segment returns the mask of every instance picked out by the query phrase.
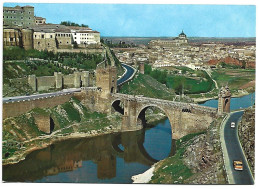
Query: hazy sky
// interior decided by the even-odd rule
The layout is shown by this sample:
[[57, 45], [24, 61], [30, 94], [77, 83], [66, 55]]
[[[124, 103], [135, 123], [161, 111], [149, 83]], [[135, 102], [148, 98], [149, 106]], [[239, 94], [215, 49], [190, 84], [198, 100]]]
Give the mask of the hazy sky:
[[[102, 36], [136, 36], [145, 37], [177, 36], [181, 31], [183, 29], [187, 36], [210, 37], [256, 37], [256, 10], [255, 6], [245, 5], [168, 5], [128, 4], [43, 4], [35, 4], [31, 3], [27, 4], [18, 3], [20, 6], [31, 5], [35, 7], [35, 15], [47, 18], [47, 23], [59, 23], [62, 21], [72, 21], [81, 24], [88, 24], [92, 29], [100, 32]], [[17, 3], [5, 3], [4, 6], [16, 6]]]

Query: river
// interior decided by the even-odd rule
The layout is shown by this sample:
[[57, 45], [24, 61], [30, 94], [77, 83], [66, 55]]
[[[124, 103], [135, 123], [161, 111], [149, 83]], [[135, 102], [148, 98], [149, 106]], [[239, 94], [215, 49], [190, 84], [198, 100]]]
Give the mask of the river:
[[[28, 155], [24, 160], [16, 164], [3, 166], [3, 180], [10, 182], [45, 182], [96, 183], [132, 183], [131, 177], [144, 172], [148, 169], [156, 162], [174, 154], [175, 152], [175, 141], [171, 139], [171, 128], [168, 118], [151, 128], [147, 128], [137, 131], [112, 134], [89, 138], [79, 139], [71, 139], [64, 141], [55, 143], [48, 147], [43, 149], [34, 151]], [[243, 97], [231, 99], [231, 110], [249, 107], [254, 101], [255, 93]], [[203, 105], [217, 108], [217, 100], [210, 100], [201, 104]]]

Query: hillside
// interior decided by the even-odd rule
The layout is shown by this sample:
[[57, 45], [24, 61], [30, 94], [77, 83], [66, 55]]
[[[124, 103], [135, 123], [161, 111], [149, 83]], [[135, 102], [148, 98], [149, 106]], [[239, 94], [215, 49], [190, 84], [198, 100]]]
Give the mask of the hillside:
[[[71, 98], [70, 101], [52, 108], [41, 109], [39, 108], [34, 109], [31, 111], [16, 117], [6, 118], [8, 119], [3, 120], [3, 141], [2, 156], [4, 161], [10, 158], [14, 158], [20, 159], [23, 154], [28, 150], [32, 148], [39, 148], [50, 143], [58, 137], [68, 136], [72, 134], [76, 134], [84, 136], [91, 134], [97, 134], [105, 131], [110, 130], [116, 127], [121, 124], [121, 119], [118, 114], [114, 114], [110, 116], [100, 113], [96, 112], [92, 112], [81, 104], [76, 98]], [[52, 124], [50, 125], [52, 132], [51, 134], [47, 134], [43, 132], [38, 129], [37, 124], [35, 120], [35, 116], [41, 116], [44, 115], [50, 115]]]
[[173, 100], [173, 99], [175, 96], [174, 91], [166, 87], [166, 85], [162, 84], [155, 79], [148, 75], [140, 74], [136, 76], [135, 77], [132, 81], [131, 81], [122, 86], [121, 90], [120, 88], [120, 93], [135, 95], [142, 95], [146, 97], [157, 98], [168, 100]]

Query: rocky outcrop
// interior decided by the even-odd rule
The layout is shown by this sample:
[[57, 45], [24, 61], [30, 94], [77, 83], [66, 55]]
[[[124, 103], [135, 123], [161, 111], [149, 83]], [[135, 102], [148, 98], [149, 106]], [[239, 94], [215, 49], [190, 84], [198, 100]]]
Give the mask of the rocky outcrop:
[[239, 138], [246, 156], [248, 162], [253, 175], [254, 177], [255, 169], [255, 107], [251, 108], [246, 109], [244, 113], [241, 121], [239, 124], [239, 128], [238, 132], [239, 134]]
[[223, 165], [224, 163], [220, 144], [219, 133], [219, 129], [216, 125], [216, 123], [213, 123], [206, 133], [198, 136], [195, 138], [190, 146], [188, 146], [183, 156], [183, 160], [186, 165], [191, 169], [194, 175], [185, 181], [185, 183], [194, 184], [226, 184], [226, 177], [225, 173], [223, 169]]

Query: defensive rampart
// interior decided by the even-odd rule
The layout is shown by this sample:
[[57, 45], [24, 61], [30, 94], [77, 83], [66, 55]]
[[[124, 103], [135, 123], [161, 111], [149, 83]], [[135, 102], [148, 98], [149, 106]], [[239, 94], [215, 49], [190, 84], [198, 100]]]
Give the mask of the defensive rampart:
[[54, 96], [37, 98], [26, 100], [19, 101], [6, 103], [3, 103], [3, 119], [5, 119], [9, 117], [14, 117], [25, 113], [35, 108], [50, 108], [64, 103], [70, 100], [70, 98], [74, 95], [71, 93], [66, 93], [68, 94]]
[[65, 75], [64, 75], [60, 72], [54, 72], [54, 76], [47, 76], [37, 77], [34, 75], [29, 75], [28, 78], [28, 83], [32, 88], [35, 91], [47, 91], [50, 89], [55, 89], [74, 88], [87, 87], [94, 86], [95, 84], [95, 74], [91, 72], [87, 71], [82, 71], [84, 72], [74, 72], [73, 74]]

